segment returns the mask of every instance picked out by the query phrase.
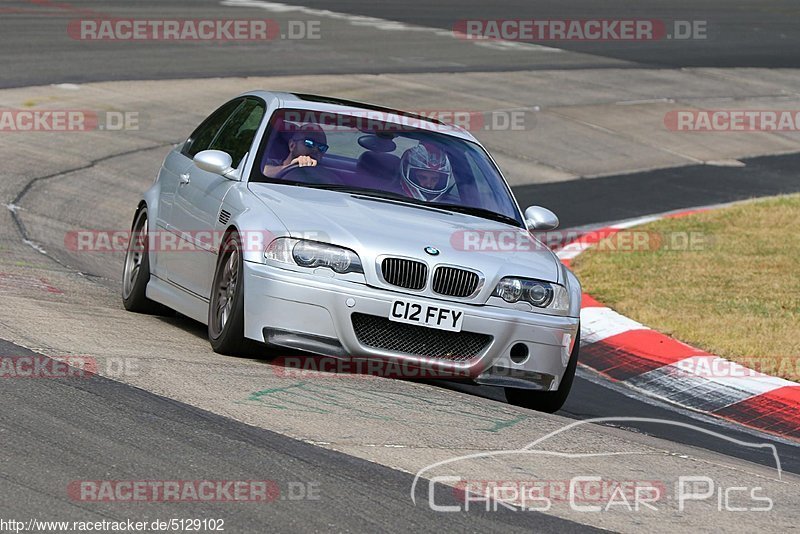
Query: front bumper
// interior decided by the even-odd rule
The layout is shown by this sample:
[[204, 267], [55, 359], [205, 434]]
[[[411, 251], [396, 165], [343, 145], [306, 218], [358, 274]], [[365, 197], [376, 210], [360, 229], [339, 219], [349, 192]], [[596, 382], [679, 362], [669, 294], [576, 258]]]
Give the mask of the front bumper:
[[[579, 318], [548, 315], [491, 306], [478, 306], [451, 301], [414, 296], [333, 278], [325, 271], [303, 273], [252, 262], [244, 262], [245, 314], [245, 337], [279, 346], [345, 359], [378, 358], [389, 361], [400, 361], [405, 365], [439, 369], [442, 376], [466, 377], [479, 384], [505, 386], [542, 390], [556, 390], [566, 368], [578, 328]], [[350, 314], [358, 313], [388, 318], [392, 303], [398, 298], [439, 304], [464, 313], [462, 331], [490, 335], [493, 339], [475, 357], [462, 362], [373, 348], [360, 343], [354, 328]], [[527, 358], [512, 361], [511, 348], [520, 343], [527, 349]]]

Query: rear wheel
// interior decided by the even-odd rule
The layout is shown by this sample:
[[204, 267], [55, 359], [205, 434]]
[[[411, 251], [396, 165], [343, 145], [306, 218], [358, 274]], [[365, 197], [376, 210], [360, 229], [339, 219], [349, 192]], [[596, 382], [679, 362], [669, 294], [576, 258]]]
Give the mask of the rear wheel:
[[166, 308], [146, 297], [146, 288], [150, 278], [148, 227], [147, 208], [142, 208], [135, 216], [131, 238], [128, 245], [123, 271], [122, 296], [125, 309], [133, 312], [154, 314], [166, 312]]
[[227, 235], [221, 249], [214, 278], [209, 306], [208, 329], [208, 334], [211, 345], [215, 352], [226, 354], [240, 354], [245, 350], [244, 323], [243, 263], [239, 235], [234, 232]]
[[573, 383], [576, 370], [579, 352], [580, 340], [580, 328], [578, 328], [574, 345], [567, 367], [557, 390], [555, 391], [538, 391], [515, 388], [505, 388], [506, 398], [509, 403], [518, 406], [548, 413], [553, 413], [559, 410], [563, 405], [567, 399]]

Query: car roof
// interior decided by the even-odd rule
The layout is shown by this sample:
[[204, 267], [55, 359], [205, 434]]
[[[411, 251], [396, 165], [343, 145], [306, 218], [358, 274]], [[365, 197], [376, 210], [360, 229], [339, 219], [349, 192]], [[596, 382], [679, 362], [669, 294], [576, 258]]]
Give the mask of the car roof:
[[367, 113], [366, 117], [370, 118], [375, 117], [370, 112], [378, 114], [376, 120], [387, 120], [391, 122], [390, 115], [397, 115], [400, 120], [404, 119], [413, 121], [414, 126], [420, 128], [478, 143], [476, 139], [466, 130], [457, 125], [450, 124], [431, 117], [397, 109], [361, 102], [326, 96], [302, 93], [295, 93], [258, 90], [260, 91], [251, 91], [244, 94], [260, 97], [268, 101], [274, 98], [278, 98], [279, 108], [299, 109], [334, 113], [351, 114], [355, 111], [363, 111]]

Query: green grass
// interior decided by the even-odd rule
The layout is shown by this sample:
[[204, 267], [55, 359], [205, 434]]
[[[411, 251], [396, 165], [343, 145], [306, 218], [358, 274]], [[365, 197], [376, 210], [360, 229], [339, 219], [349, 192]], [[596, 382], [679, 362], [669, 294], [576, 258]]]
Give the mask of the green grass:
[[[612, 237], [578, 257], [572, 265], [586, 292], [621, 313], [655, 329], [714, 354], [796, 381], [800, 379], [800, 218], [800, 195], [789, 195], [746, 203], [676, 219], [666, 219], [631, 229], [629, 232], [648, 232], [650, 243], [661, 243], [646, 250], [616, 251], [620, 237]], [[678, 244], [694, 233], [694, 246], [670, 251], [670, 244]]]

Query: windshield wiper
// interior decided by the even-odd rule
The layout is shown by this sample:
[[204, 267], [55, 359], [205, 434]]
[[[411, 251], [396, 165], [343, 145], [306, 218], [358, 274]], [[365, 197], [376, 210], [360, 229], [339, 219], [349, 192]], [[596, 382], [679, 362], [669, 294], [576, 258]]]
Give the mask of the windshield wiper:
[[521, 226], [519, 221], [514, 218], [482, 208], [444, 203], [425, 203], [425, 205], [442, 209], [475, 216], [509, 224], [519, 227]]
[[354, 187], [342, 184], [324, 184], [302, 183], [298, 183], [295, 185], [312, 188], [316, 188], [334, 191], [371, 196], [382, 198], [404, 200], [409, 199], [404, 195], [379, 189]]
[[272, 180], [264, 183], [269, 183], [279, 185], [287, 185], [300, 187], [321, 189], [333, 191], [342, 192], [395, 200], [408, 201], [414, 200], [402, 194], [380, 189], [354, 187], [343, 184], [313, 183], [296, 181], [276, 180]]

